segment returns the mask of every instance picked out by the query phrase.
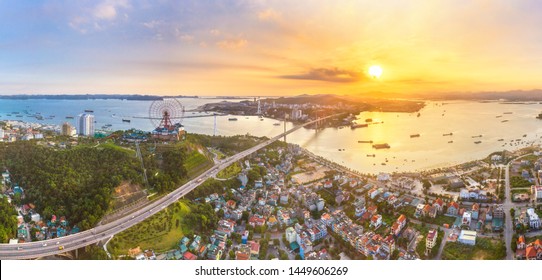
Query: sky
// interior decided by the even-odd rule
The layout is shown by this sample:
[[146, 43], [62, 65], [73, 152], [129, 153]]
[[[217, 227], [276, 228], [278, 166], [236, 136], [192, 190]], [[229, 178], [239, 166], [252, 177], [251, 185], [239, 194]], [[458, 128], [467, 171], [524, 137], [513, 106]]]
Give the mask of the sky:
[[[542, 1], [504, 0], [473, 1], [460, 0], [421, 1], [385, 0], [350, 1], [299, 0], [293, 1], [233, 0], [214, 1], [200, 0], [171, 1], [163, 0], [34, 1], [0, 0], [0, 94], [128, 93], [168, 95], [288, 95], [328, 93], [376, 97], [387, 94], [528, 90], [542, 87]], [[371, 65], [381, 65], [384, 74], [378, 79], [369, 76], [367, 71]]]

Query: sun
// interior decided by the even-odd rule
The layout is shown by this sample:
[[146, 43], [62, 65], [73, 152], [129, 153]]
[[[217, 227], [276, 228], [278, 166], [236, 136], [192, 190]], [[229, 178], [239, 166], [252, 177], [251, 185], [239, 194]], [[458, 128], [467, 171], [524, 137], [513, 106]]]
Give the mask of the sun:
[[369, 67], [369, 75], [374, 78], [380, 78], [380, 75], [381, 77], [383, 71], [381, 67], [378, 65], [373, 65]]

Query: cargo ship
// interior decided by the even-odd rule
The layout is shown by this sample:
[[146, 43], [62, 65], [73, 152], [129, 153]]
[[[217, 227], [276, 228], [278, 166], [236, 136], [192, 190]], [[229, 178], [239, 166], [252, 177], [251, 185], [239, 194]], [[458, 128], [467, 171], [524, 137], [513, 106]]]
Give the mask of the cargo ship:
[[351, 127], [351, 129], [361, 128], [364, 127], [368, 127], [368, 124], [352, 124]]
[[390, 147], [390, 145], [386, 143], [382, 143], [384, 144], [375, 144], [371, 146], [375, 149], [389, 149]]

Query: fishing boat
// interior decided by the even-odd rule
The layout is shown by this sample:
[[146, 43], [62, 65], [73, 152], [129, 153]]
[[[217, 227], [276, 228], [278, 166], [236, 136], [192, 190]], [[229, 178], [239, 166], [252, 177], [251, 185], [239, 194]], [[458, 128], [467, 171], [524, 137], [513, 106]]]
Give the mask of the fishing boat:
[[375, 149], [389, 149], [390, 147], [390, 145], [386, 143], [382, 143], [384, 144], [375, 144], [371, 146]]
[[351, 129], [361, 128], [364, 127], [368, 127], [368, 124], [352, 124], [351, 127]]

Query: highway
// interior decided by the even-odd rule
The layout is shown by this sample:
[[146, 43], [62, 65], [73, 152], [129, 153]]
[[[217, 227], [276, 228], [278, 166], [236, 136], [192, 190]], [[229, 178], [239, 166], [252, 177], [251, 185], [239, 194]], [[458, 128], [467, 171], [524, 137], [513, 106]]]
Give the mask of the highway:
[[308, 122], [290, 129], [283, 133], [255, 146], [221, 161], [213, 167], [170, 193], [158, 199], [152, 203], [130, 214], [120, 218], [115, 221], [81, 232], [63, 237], [47, 240], [34, 242], [15, 244], [0, 244], [0, 260], [15, 259], [31, 259], [49, 256], [74, 250], [93, 244], [95, 244], [102, 240], [107, 239], [139, 223], [170, 205], [174, 203], [182, 197], [197, 187], [207, 179], [214, 176], [220, 171], [232, 164], [253, 153], [265, 147], [287, 135], [303, 127], [338, 115], [332, 115]]

